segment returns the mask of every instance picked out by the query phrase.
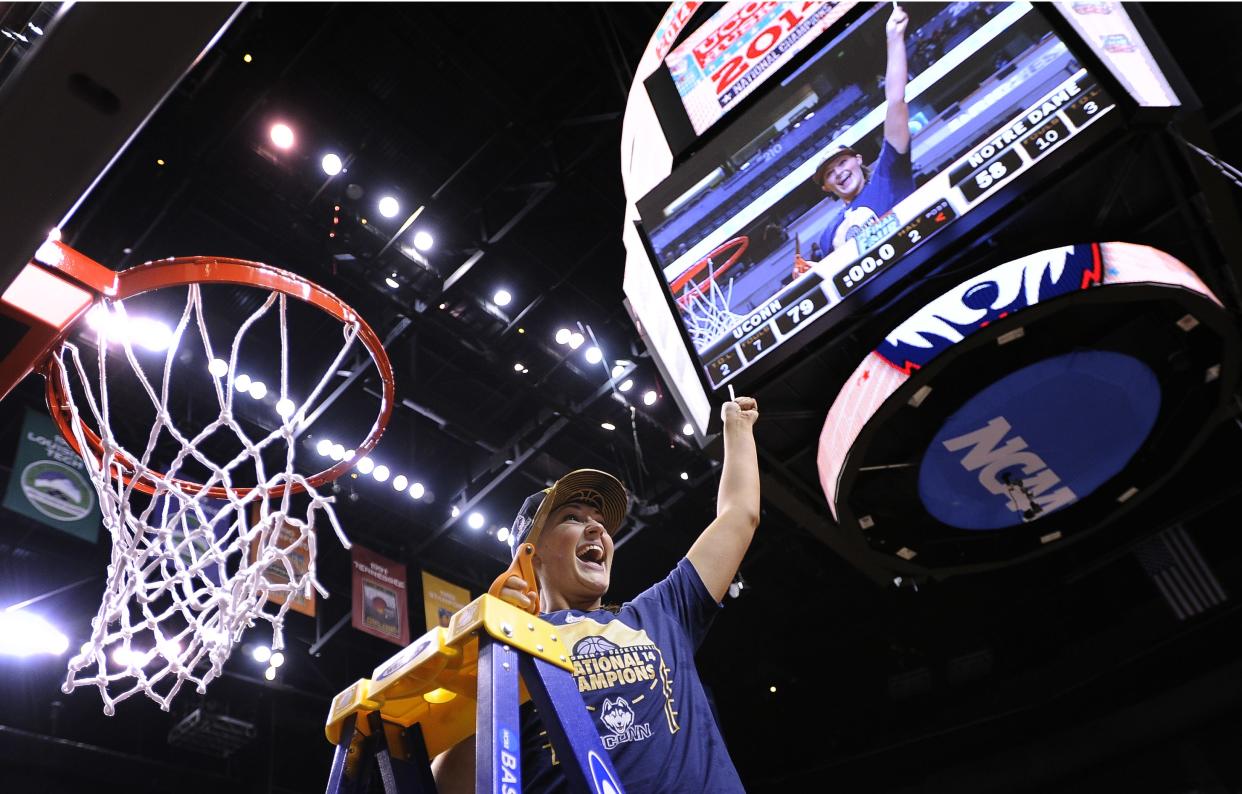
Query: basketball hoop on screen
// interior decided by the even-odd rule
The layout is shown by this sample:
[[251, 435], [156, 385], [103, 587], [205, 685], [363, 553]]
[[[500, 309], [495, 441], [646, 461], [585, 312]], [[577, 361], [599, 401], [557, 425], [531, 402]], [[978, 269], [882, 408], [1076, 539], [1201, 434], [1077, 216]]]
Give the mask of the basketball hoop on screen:
[[[37, 369], [44, 377], [47, 405], [62, 434], [83, 460], [97, 492], [112, 546], [103, 599], [88, 640], [69, 662], [64, 691], [95, 684], [110, 716], [118, 703], [138, 693], [152, 698], [164, 709], [187, 681], [203, 694], [247, 629], [260, 619], [271, 624], [273, 650], [283, 648], [283, 618], [295, 594], [327, 593], [315, 577], [316, 519], [323, 514], [345, 547], [350, 545], [334, 513], [331, 498], [316, 490], [342, 475], [376, 445], [390, 418], [394, 396], [393, 372], [382, 343], [368, 324], [342, 300], [305, 278], [264, 264], [226, 258], [196, 257], [161, 260], [116, 273], [56, 241], [46, 243], [0, 298], [0, 312], [28, 328], [16, 346], [0, 362], [0, 399], [27, 374]], [[359, 345], [367, 353], [383, 384], [376, 419], [352, 455], [309, 477], [294, 470], [296, 442], [326, 408], [325, 387]], [[279, 384], [276, 427], [255, 435], [239, 422], [233, 400], [240, 387], [238, 360], [248, 334], [274, 323], [278, 331]], [[288, 319], [291, 309], [304, 304], [342, 324], [340, 347], [326, 366], [301, 379], [306, 397], [296, 401], [290, 386]], [[138, 341], [115, 331], [128, 320], [126, 304], [141, 295], [185, 288], [184, 307], [158, 367], [146, 369], [135, 351]], [[170, 411], [170, 391], [192, 375], [177, 368], [183, 337], [196, 334], [209, 363], [205, 398], [219, 410], [192, 431]], [[222, 359], [217, 356], [203, 293], [207, 285], [227, 285], [260, 295], [249, 303]], [[155, 420], [142, 438], [124, 444], [117, 436], [141, 412], [133, 400], [112, 406], [120, 375], [132, 377], [130, 394], [144, 395]], [[89, 313], [102, 314], [93, 331], [97, 354], [86, 358], [69, 336]], [[309, 564], [303, 572], [290, 557], [309, 551]], [[282, 574], [269, 580], [265, 575], [273, 565]]]
[[[731, 311], [733, 281], [731, 277], [722, 290], [717, 280], [742, 257], [749, 245], [748, 236], [739, 236], [722, 244], [697, 262], [670, 283], [670, 288], [682, 313], [692, 343], [697, 350], [701, 350], [744, 319]], [[715, 260], [727, 252], [729, 256], [718, 266]]]

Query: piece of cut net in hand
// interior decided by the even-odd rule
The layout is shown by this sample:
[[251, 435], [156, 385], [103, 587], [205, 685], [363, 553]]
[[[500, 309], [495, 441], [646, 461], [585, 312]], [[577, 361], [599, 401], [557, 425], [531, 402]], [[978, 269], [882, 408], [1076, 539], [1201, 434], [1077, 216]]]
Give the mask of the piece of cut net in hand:
[[[270, 624], [272, 650], [283, 648], [283, 618], [297, 595], [328, 594], [315, 577], [316, 521], [325, 517], [346, 549], [350, 545], [331, 507], [332, 499], [316, 489], [340, 476], [376, 444], [392, 410], [392, 371], [381, 342], [364, 320], [332, 294], [296, 275], [244, 261], [199, 257], [151, 263], [120, 273], [118, 296], [97, 305], [96, 359], [90, 367], [76, 345], [66, 340], [44, 367], [49, 408], [64, 434], [86, 463], [112, 543], [104, 596], [88, 640], [69, 662], [64, 692], [85, 685], [96, 685], [110, 716], [118, 703], [141, 692], [167, 710], [172, 699], [187, 682], [201, 694], [221, 670], [245, 631], [261, 620]], [[354, 455], [317, 475], [301, 475], [294, 469], [296, 441], [319, 415], [329, 381], [359, 346], [366, 348], [384, 383], [378, 418]], [[196, 330], [207, 362], [217, 361], [200, 283], [241, 284], [267, 291], [266, 299], [240, 325], [227, 349], [227, 372], [213, 362], [210, 380], [218, 415], [189, 432], [169, 410], [170, 390], [185, 373], [177, 368], [181, 337]], [[278, 320], [280, 377], [276, 427], [265, 433], [246, 432], [235, 411], [237, 362], [248, 332], [272, 317]], [[342, 323], [341, 347], [297, 405], [289, 389], [288, 295], [314, 306]], [[127, 327], [126, 301], [140, 294], [185, 285], [186, 303], [157, 372], [152, 375], [137, 356], [133, 338], [114, 329]], [[136, 412], [132, 403], [110, 403], [109, 373], [119, 357], [127, 369], [150, 404], [155, 420], [144, 443], [125, 449], [113, 431]], [[210, 457], [206, 448], [230, 450], [222, 457]], [[244, 472], [253, 483], [234, 482]], [[119, 351], [110, 355], [110, 345], [120, 341]]]

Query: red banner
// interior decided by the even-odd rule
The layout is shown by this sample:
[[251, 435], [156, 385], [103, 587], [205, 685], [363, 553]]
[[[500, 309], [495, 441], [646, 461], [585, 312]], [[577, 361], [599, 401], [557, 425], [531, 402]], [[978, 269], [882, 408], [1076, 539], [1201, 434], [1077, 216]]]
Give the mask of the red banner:
[[406, 567], [360, 546], [354, 545], [351, 552], [352, 572], [352, 627], [404, 646], [410, 641]]

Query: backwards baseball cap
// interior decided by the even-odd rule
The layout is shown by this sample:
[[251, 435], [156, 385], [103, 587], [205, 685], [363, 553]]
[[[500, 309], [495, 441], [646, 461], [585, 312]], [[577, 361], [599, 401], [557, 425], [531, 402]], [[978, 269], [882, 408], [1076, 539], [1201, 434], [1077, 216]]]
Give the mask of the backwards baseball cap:
[[548, 516], [559, 507], [571, 503], [582, 503], [600, 511], [605, 529], [611, 534], [616, 533], [628, 510], [628, 495], [623, 484], [613, 475], [595, 469], [578, 469], [563, 476], [551, 486], [527, 497], [512, 524], [509, 539], [510, 548], [515, 552], [524, 542], [536, 543]]
[[860, 155], [857, 151], [850, 147], [844, 144], [839, 144], [836, 149], [830, 152], [826, 158], [822, 161], [815, 171], [812, 177], [812, 181], [815, 186], [822, 189], [824, 178], [831, 163], [836, 159], [842, 155]]

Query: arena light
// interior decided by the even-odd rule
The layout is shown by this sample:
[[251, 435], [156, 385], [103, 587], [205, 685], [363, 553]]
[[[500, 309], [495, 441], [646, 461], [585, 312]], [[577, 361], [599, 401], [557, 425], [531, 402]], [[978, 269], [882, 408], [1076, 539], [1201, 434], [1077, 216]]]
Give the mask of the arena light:
[[657, 393], [653, 390], [649, 390], [643, 394], [643, 403], [648, 406], [654, 405], [658, 398]]
[[378, 210], [383, 217], [388, 218], [394, 218], [400, 211], [400, 204], [393, 196], [384, 196], [378, 203]]
[[324, 438], [318, 441], [316, 445], [316, 450], [320, 456], [326, 457], [330, 455], [331, 450], [333, 446], [333, 442], [329, 439]]
[[478, 530], [482, 528], [486, 519], [480, 512], [472, 512], [469, 516], [467, 520], [468, 525], [471, 529]]
[[209, 373], [217, 378], [225, 376], [228, 371], [228, 363], [222, 359], [218, 358], [213, 358], [208, 366]]
[[612, 431], [616, 430], [616, 426], [612, 423], [608, 422], [601, 422], [601, 428], [608, 431]]
[[282, 398], [276, 402], [275, 410], [282, 419], [287, 419], [295, 412], [296, 407], [293, 401], [287, 398]]
[[504, 289], [498, 289], [493, 296], [493, 301], [498, 307], [503, 307], [511, 303], [512, 299], [511, 293]]
[[325, 174], [329, 176], [334, 176], [340, 173], [343, 168], [343, 163], [340, 157], [334, 153], [329, 153], [324, 155], [321, 161], [321, 166]]
[[611, 371], [611, 376], [615, 378], [621, 375], [626, 369], [626, 363], [618, 361], [614, 366]]
[[525, 370], [525, 366], [520, 362], [516, 362], [514, 366], [514, 371], [518, 372], [522, 372]]
[[249, 391], [250, 396], [254, 399], [259, 400], [263, 399], [267, 393], [267, 386], [261, 381], [252, 381]]
[[572, 332], [567, 328], [559, 328], [554, 337], [557, 344], [564, 345], [569, 344], [572, 334]]
[[251, 386], [252, 380], [249, 375], [243, 373], [238, 375], [234, 379], [234, 388], [238, 391], [244, 393], [248, 393]]
[[397, 491], [405, 491], [408, 485], [408, 479], [404, 474], [399, 474], [392, 479], [392, 488]]
[[680, 473], [680, 477], [683, 481], [687, 481], [689, 480], [689, 476], [688, 472], [682, 472]]
[[420, 482], [414, 482], [409, 488], [408, 492], [411, 497], [416, 500], [421, 500], [426, 492], [425, 486]]
[[285, 660], [285, 655], [279, 651], [273, 651], [270, 658], [271, 667], [278, 668], [284, 664]]
[[692, 436], [694, 431], [693, 427], [689, 422], [683, 425], [682, 431], [683, 435]]
[[573, 332], [569, 338], [568, 343], [571, 349], [576, 350], [585, 342], [585, 338], [581, 333]]
[[496, 537], [499, 542], [504, 543], [508, 541], [510, 535], [510, 531], [509, 527], [500, 527], [497, 532]]
[[266, 680], [270, 681], [274, 681], [276, 676], [276, 667], [268, 667], [265, 671], [264, 676]]
[[451, 509], [451, 518], [455, 519], [461, 516], [461, 510], [459, 506], [455, 505]]
[[336, 443], [331, 447], [330, 454], [331, 459], [337, 461], [343, 460], [345, 453], [343, 445]]
[[397, 289], [400, 287], [400, 283], [390, 276], [385, 278], [385, 282], [389, 287], [393, 289]]
[[287, 125], [283, 123], [277, 123], [270, 128], [270, 138], [273, 144], [279, 148], [285, 150], [291, 149], [295, 143], [295, 136], [293, 130]]
[[68, 649], [69, 642], [67, 637], [42, 617], [19, 609], [0, 610], [0, 655], [24, 657], [39, 654], [61, 655]]
[[423, 230], [420, 230], [415, 233], [413, 240], [414, 247], [418, 250], [424, 252], [430, 251], [434, 244], [434, 239], [431, 234]]
[[628, 392], [633, 388], [634, 384], [633, 379], [627, 379], [618, 386], [619, 391], [623, 392]]
[[376, 481], [381, 482], [387, 481], [390, 475], [390, 470], [386, 465], [380, 464], [374, 468], [372, 475]]
[[100, 334], [106, 342], [112, 342], [123, 345], [127, 342], [138, 345], [154, 352], [162, 352], [168, 348], [172, 340], [172, 331], [167, 324], [153, 318], [129, 316], [113, 311], [102, 305], [98, 305], [90, 310], [86, 316], [87, 325]]
[[358, 463], [356, 467], [361, 474], [365, 475], [371, 473], [375, 467], [375, 463], [368, 457], [363, 457]]
[[584, 355], [587, 362], [592, 365], [600, 363], [603, 359], [603, 355], [598, 347], [592, 346], [587, 349]]
[[265, 645], [261, 645], [254, 648], [252, 652], [252, 658], [257, 662], [263, 664], [267, 663], [270, 659], [272, 655], [271, 648]]

